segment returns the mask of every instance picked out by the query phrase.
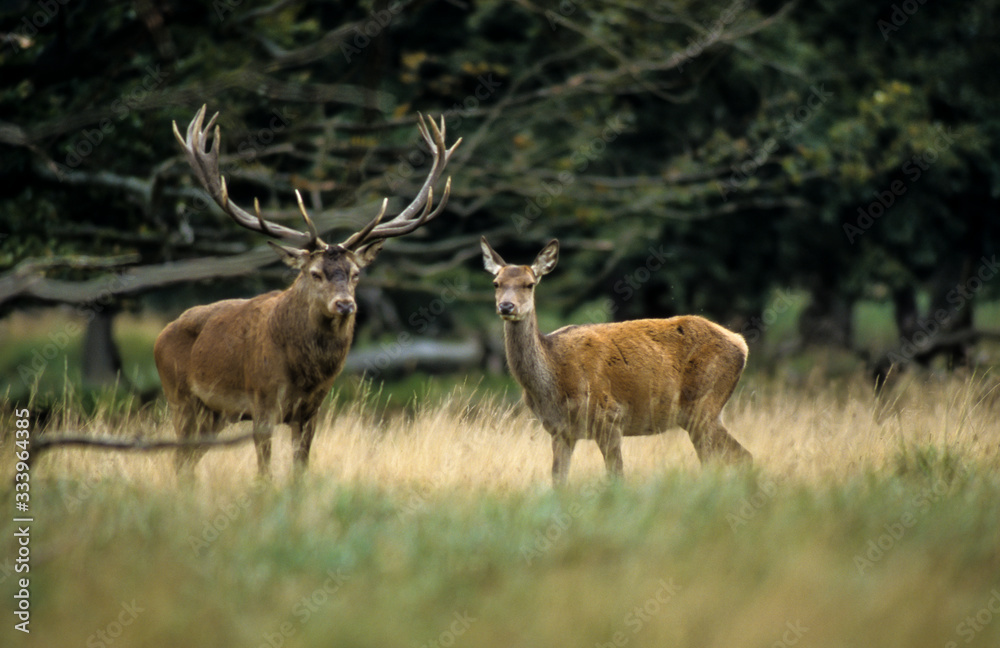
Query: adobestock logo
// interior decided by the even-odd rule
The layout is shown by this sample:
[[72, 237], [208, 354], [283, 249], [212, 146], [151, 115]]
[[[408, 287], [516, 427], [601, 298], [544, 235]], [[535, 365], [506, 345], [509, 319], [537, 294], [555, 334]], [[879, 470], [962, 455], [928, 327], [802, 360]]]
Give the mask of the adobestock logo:
[[54, 19], [62, 7], [68, 4], [70, 0], [40, 0], [36, 4], [38, 10], [24, 16], [19, 23], [17, 28], [8, 34], [6, 39], [12, 46], [16, 53], [34, 44], [34, 37]]
[[925, 172], [940, 159], [941, 152], [948, 150], [955, 142], [955, 133], [946, 131], [945, 126], [937, 126], [936, 131], [937, 135], [929, 148], [913, 155], [897, 169], [907, 180], [897, 179], [892, 181], [886, 189], [872, 191], [873, 201], [866, 206], [858, 206], [855, 223], [844, 223], [843, 229], [849, 243], [853, 244], [856, 240], [873, 226], [874, 222], [888, 212], [908, 190], [909, 186], [919, 181]]
[[146, 66], [142, 80], [131, 89], [112, 102], [109, 107], [113, 117], [105, 117], [99, 121], [96, 128], [84, 129], [70, 146], [65, 159], [65, 166], [74, 169], [113, 133], [117, 123], [123, 121], [147, 98], [150, 93], [165, 83], [170, 73], [161, 70], [160, 64]]

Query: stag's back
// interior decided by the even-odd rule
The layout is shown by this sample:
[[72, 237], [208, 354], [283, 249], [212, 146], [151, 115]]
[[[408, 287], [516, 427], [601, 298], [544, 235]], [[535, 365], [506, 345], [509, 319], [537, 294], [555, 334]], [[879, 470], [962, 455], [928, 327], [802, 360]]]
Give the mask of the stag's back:
[[626, 436], [660, 433], [668, 426], [680, 425], [709, 411], [718, 412], [732, 394], [745, 366], [748, 350], [743, 337], [699, 316], [680, 316], [667, 319], [648, 319], [614, 323], [564, 327], [542, 338], [542, 346], [553, 368], [558, 393], [565, 399], [563, 406], [581, 415], [585, 411], [590, 420], [614, 418], [622, 423]]
[[262, 324], [270, 314], [280, 292], [276, 291], [250, 299], [232, 299], [190, 308], [161, 332], [154, 345], [154, 357], [168, 401], [178, 402], [202, 391], [210, 390], [222, 397], [240, 394], [238, 406], [219, 408], [223, 410], [244, 410], [250, 401], [246, 396], [252, 381], [248, 373], [253, 370], [256, 357], [269, 352], [272, 345]]

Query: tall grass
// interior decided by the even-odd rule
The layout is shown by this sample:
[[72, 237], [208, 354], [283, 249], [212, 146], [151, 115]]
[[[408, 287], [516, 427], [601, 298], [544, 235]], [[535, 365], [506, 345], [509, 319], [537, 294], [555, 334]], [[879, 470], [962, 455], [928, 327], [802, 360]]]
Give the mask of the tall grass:
[[[880, 472], [892, 467], [899, 458], [930, 447], [994, 467], [1000, 465], [997, 453], [1000, 382], [990, 374], [943, 381], [914, 377], [878, 400], [864, 381], [848, 381], [829, 386], [812, 382], [796, 388], [761, 377], [745, 380], [723, 413], [729, 430], [754, 453], [757, 468], [776, 479], [822, 484], [853, 478], [862, 472]], [[310, 471], [338, 481], [392, 487], [456, 487], [505, 492], [548, 484], [551, 458], [550, 438], [529, 412], [509, 393], [482, 392], [462, 383], [447, 390], [429, 389], [436, 397], [415, 394], [411, 402], [396, 406], [369, 383], [360, 383], [348, 401], [338, 398], [320, 414], [319, 431], [312, 452]], [[140, 408], [126, 401], [107, 402], [92, 415], [77, 411], [69, 399], [48, 425], [50, 433], [68, 430], [92, 434], [172, 438], [172, 431], [164, 402]], [[162, 454], [139, 457], [78, 449], [55, 451], [41, 466], [44, 474], [62, 479], [86, 476], [173, 479], [171, 461]], [[655, 478], [667, 471], [702, 472], [687, 435], [679, 428], [657, 436], [625, 439], [623, 453], [628, 483]], [[257, 473], [254, 454], [250, 446], [212, 450], [198, 467], [198, 480], [212, 491], [227, 482], [238, 489]], [[581, 483], [604, 474], [604, 463], [595, 444], [582, 442], [574, 455], [570, 481]], [[291, 461], [287, 427], [277, 428], [274, 465], [278, 482], [287, 480]], [[238, 423], [223, 434], [234, 435], [249, 429]], [[107, 466], [106, 472], [94, 473], [95, 462]]]
[[[727, 427], [756, 455], [754, 469], [701, 468], [683, 431], [624, 441], [625, 480], [609, 483], [596, 445], [580, 443], [566, 489], [550, 489], [550, 440], [528, 413], [507, 399], [464, 388], [404, 410], [371, 407], [372, 394], [325, 411], [307, 474], [293, 479], [287, 430], [279, 431], [273, 481], [258, 482], [252, 447], [212, 450], [198, 466], [195, 483], [177, 483], [167, 454], [133, 455], [76, 449], [54, 450], [37, 465], [33, 477], [33, 641], [38, 645], [203, 646], [778, 646], [996, 646], [1000, 640], [1000, 402], [992, 376], [962, 381], [912, 382], [879, 403], [862, 383], [789, 387], [763, 380], [747, 380], [726, 411]], [[125, 414], [104, 411], [91, 418], [64, 412], [56, 426], [102, 434], [171, 436], [162, 406]], [[13, 549], [11, 524], [3, 522], [3, 560]], [[129, 625], [114, 625], [135, 612]]]

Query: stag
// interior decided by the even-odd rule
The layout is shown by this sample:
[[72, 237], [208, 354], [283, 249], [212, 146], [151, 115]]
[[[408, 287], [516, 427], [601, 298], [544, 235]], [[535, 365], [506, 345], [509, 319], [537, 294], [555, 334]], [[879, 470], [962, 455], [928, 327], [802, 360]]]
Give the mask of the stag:
[[[448, 147], [445, 143], [445, 123], [419, 117], [418, 127], [434, 158], [429, 173], [413, 201], [392, 219], [382, 223], [388, 201], [384, 199], [381, 210], [368, 224], [337, 245], [323, 242], [297, 191], [298, 206], [306, 226], [305, 232], [265, 220], [255, 199], [253, 216], [230, 200], [225, 180], [219, 170], [220, 130], [216, 125], [211, 148], [207, 143], [218, 113], [203, 126], [206, 108], [202, 107], [191, 121], [184, 138], [174, 122], [173, 130], [198, 181], [227, 215], [240, 226], [288, 244], [268, 240], [283, 262], [300, 272], [289, 288], [248, 299], [232, 299], [190, 308], [161, 332], [154, 346], [155, 361], [172, 414], [176, 434], [182, 441], [217, 434], [227, 423], [251, 419], [259, 473], [266, 476], [270, 471], [271, 437], [274, 426], [282, 423], [290, 425], [295, 467], [305, 469], [316, 429], [316, 413], [342, 368], [352, 342], [356, 309], [355, 292], [361, 270], [372, 262], [386, 240], [412, 232], [441, 213], [450, 193], [450, 177], [435, 209], [433, 187], [461, 140]], [[187, 445], [177, 450], [177, 472], [192, 471], [205, 450]]]
[[608, 473], [619, 477], [623, 471], [621, 449], [622, 437], [658, 434], [677, 426], [687, 430], [701, 463], [714, 459], [751, 463], [752, 455], [729, 434], [721, 420], [721, 411], [733, 392], [745, 366], [748, 349], [742, 336], [696, 315], [564, 327], [546, 335], [540, 334], [534, 304], [534, 290], [541, 278], [557, 266], [559, 245], [555, 239], [544, 247], [530, 266], [507, 264], [483, 237], [481, 243], [485, 269], [494, 276], [496, 309], [503, 321], [508, 369], [522, 388], [525, 402], [552, 438], [553, 457], [552, 482], [558, 486], [566, 481], [575, 444], [580, 439], [595, 439], [603, 455]]

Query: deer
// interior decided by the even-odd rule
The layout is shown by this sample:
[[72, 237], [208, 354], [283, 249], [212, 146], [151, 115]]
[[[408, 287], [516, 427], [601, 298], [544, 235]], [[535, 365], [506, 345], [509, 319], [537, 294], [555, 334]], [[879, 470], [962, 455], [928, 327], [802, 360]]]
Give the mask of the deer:
[[510, 265], [481, 237], [484, 267], [494, 278], [496, 310], [502, 321], [508, 369], [522, 389], [524, 402], [552, 438], [552, 483], [558, 487], [566, 482], [575, 445], [580, 439], [596, 440], [610, 478], [623, 476], [622, 437], [655, 435], [679, 426], [687, 431], [701, 464], [716, 459], [738, 464], [752, 464], [752, 455], [728, 431], [721, 420], [722, 411], [735, 389], [747, 362], [748, 348], [742, 336], [697, 315], [566, 326], [547, 334], [540, 333], [535, 310], [535, 289], [542, 277], [552, 272], [558, 262], [559, 242], [554, 239], [542, 248], [531, 265]]
[[[203, 127], [207, 106], [202, 106], [190, 123], [183, 138], [175, 121], [172, 128], [195, 177], [217, 205], [239, 226], [264, 235], [281, 260], [299, 273], [289, 287], [247, 299], [230, 299], [190, 308], [163, 329], [153, 345], [155, 362], [170, 409], [176, 435], [182, 442], [217, 435], [224, 426], [240, 420], [251, 420], [259, 477], [269, 477], [273, 428], [280, 424], [290, 425], [295, 473], [305, 470], [316, 430], [317, 412], [341, 370], [352, 343], [357, 308], [355, 294], [361, 271], [373, 262], [386, 240], [411, 233], [440, 214], [450, 195], [451, 179], [447, 180], [439, 203], [435, 208], [433, 187], [462, 138], [447, 147], [444, 117], [439, 124], [418, 115], [418, 128], [432, 155], [432, 166], [414, 200], [393, 218], [383, 222], [389, 199], [384, 199], [376, 217], [337, 245], [322, 241], [299, 193], [295, 192], [306, 232], [263, 219], [256, 198], [253, 215], [232, 201], [219, 167], [221, 134], [214, 115]], [[178, 474], [191, 473], [206, 449], [185, 443], [176, 450], [175, 461]], [[211, 148], [207, 143], [214, 125]]]

